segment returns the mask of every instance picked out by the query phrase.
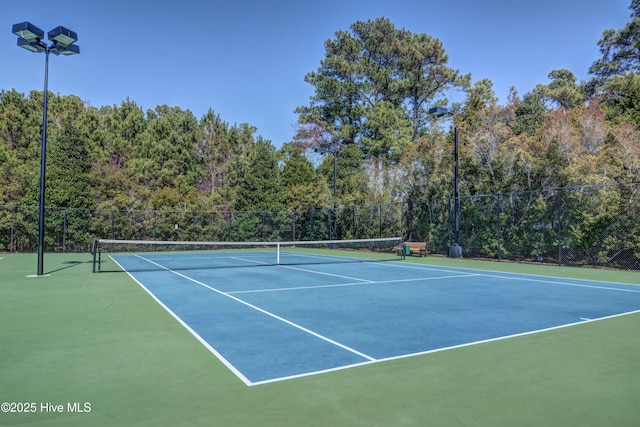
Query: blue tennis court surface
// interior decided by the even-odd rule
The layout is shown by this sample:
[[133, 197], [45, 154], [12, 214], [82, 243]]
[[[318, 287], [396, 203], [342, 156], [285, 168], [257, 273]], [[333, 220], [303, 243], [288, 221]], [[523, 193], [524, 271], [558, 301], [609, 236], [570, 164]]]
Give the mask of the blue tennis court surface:
[[[418, 354], [575, 324], [640, 311], [640, 286], [431, 266], [399, 262], [330, 263], [303, 265], [266, 265], [257, 267], [193, 268], [174, 268], [176, 261], [183, 265], [191, 259], [200, 267], [207, 256], [214, 265], [216, 254], [147, 254], [113, 256], [114, 260], [125, 270], [241, 379], [248, 385], [253, 385]], [[241, 255], [250, 265], [260, 264], [258, 253]]]

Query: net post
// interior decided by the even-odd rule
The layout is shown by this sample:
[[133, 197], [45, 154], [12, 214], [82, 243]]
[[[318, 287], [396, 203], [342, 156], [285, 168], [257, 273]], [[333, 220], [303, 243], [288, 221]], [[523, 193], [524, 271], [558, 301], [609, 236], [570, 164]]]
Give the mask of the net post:
[[92, 272], [95, 273], [96, 271], [96, 254], [97, 244], [97, 240], [96, 238], [93, 242], [92, 247], [93, 262], [92, 267]]

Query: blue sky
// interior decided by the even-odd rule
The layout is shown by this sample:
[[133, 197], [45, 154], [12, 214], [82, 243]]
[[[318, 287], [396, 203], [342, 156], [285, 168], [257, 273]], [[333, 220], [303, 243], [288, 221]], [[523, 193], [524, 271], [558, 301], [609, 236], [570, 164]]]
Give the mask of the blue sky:
[[[13, 24], [28, 20], [46, 32], [60, 25], [76, 31], [81, 54], [69, 57], [50, 56], [49, 90], [62, 95], [75, 94], [92, 106], [119, 105], [127, 97], [146, 110], [164, 104], [191, 110], [199, 120], [210, 108], [229, 124], [245, 122], [257, 127], [257, 133], [278, 146], [292, 139], [297, 118], [293, 109], [307, 104], [314, 89], [303, 80], [305, 74], [318, 68], [324, 56], [324, 41], [355, 22], [387, 17], [398, 27], [417, 33], [425, 33], [442, 40], [451, 67], [472, 75], [473, 81], [489, 77], [501, 104], [505, 102], [511, 85], [523, 96], [540, 83], [548, 83], [547, 76], [552, 69], [568, 68], [580, 79], [588, 79], [588, 67], [599, 57], [597, 42], [606, 28], [622, 28], [630, 19], [629, 0], [540, 0], [534, 1], [474, 0], [325, 0], [321, 1], [291, 0], [208, 0], [67, 0], [63, 2], [33, 0], [4, 2], [0, 14], [0, 89], [15, 89], [23, 93], [43, 88], [44, 56], [18, 48], [11, 30]], [[453, 101], [462, 101], [465, 97], [461, 93], [449, 95]]]

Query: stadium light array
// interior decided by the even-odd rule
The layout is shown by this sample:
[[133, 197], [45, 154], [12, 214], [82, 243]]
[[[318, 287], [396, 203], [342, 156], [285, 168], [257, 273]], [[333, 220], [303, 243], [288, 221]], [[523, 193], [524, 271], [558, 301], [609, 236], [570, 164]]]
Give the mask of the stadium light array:
[[[462, 248], [459, 243], [459, 224], [460, 208], [459, 185], [459, 155], [458, 132], [458, 128], [454, 124], [454, 158], [455, 162], [454, 173], [454, 243], [449, 248], [449, 257], [461, 258], [462, 254]], [[429, 109], [428, 113], [435, 118], [441, 118], [447, 116], [453, 116], [453, 112], [445, 107], [437, 106]]]
[[44, 276], [44, 264], [43, 260], [44, 250], [45, 195], [47, 120], [48, 98], [48, 71], [49, 53], [68, 56], [80, 53], [79, 47], [74, 44], [78, 38], [76, 33], [64, 27], [59, 26], [48, 32], [47, 37], [53, 43], [49, 45], [43, 41], [45, 32], [29, 22], [23, 22], [13, 25], [12, 32], [18, 37], [17, 45], [31, 52], [38, 53], [45, 53], [45, 67], [43, 113], [41, 157], [40, 184], [39, 207], [37, 276]]

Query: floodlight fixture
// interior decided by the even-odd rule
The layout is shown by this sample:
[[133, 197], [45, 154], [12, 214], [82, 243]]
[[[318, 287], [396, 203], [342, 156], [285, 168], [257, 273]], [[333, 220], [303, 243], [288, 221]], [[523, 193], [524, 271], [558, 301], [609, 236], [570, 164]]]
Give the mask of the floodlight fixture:
[[333, 145], [329, 146], [319, 146], [313, 150], [315, 152], [322, 155], [329, 154], [335, 154], [339, 151], [340, 147], [337, 145]]
[[68, 56], [73, 55], [81, 53], [80, 52], [79, 46], [78, 46], [71, 44], [72, 45], [64, 46], [54, 45], [50, 47], [50, 51], [56, 55], [63, 55]]
[[18, 37], [17, 42], [18, 46], [35, 53], [41, 53], [45, 52], [47, 48], [45, 44], [39, 41], [30, 41], [24, 38]]
[[39, 41], [44, 38], [44, 31], [43, 31], [34, 25], [29, 22], [23, 22], [18, 24], [14, 24], [12, 28], [12, 32], [17, 36], [30, 42]]
[[49, 40], [53, 41], [55, 45], [59, 46], [66, 47], [78, 40], [77, 34], [75, 32], [68, 29], [62, 26], [59, 26], [54, 29], [48, 32], [48, 36]]
[[445, 107], [439, 106], [435, 106], [437, 107], [433, 107], [428, 110], [429, 115], [433, 116], [435, 118], [440, 118], [446, 116], [451, 116], [453, 115], [452, 111]]

